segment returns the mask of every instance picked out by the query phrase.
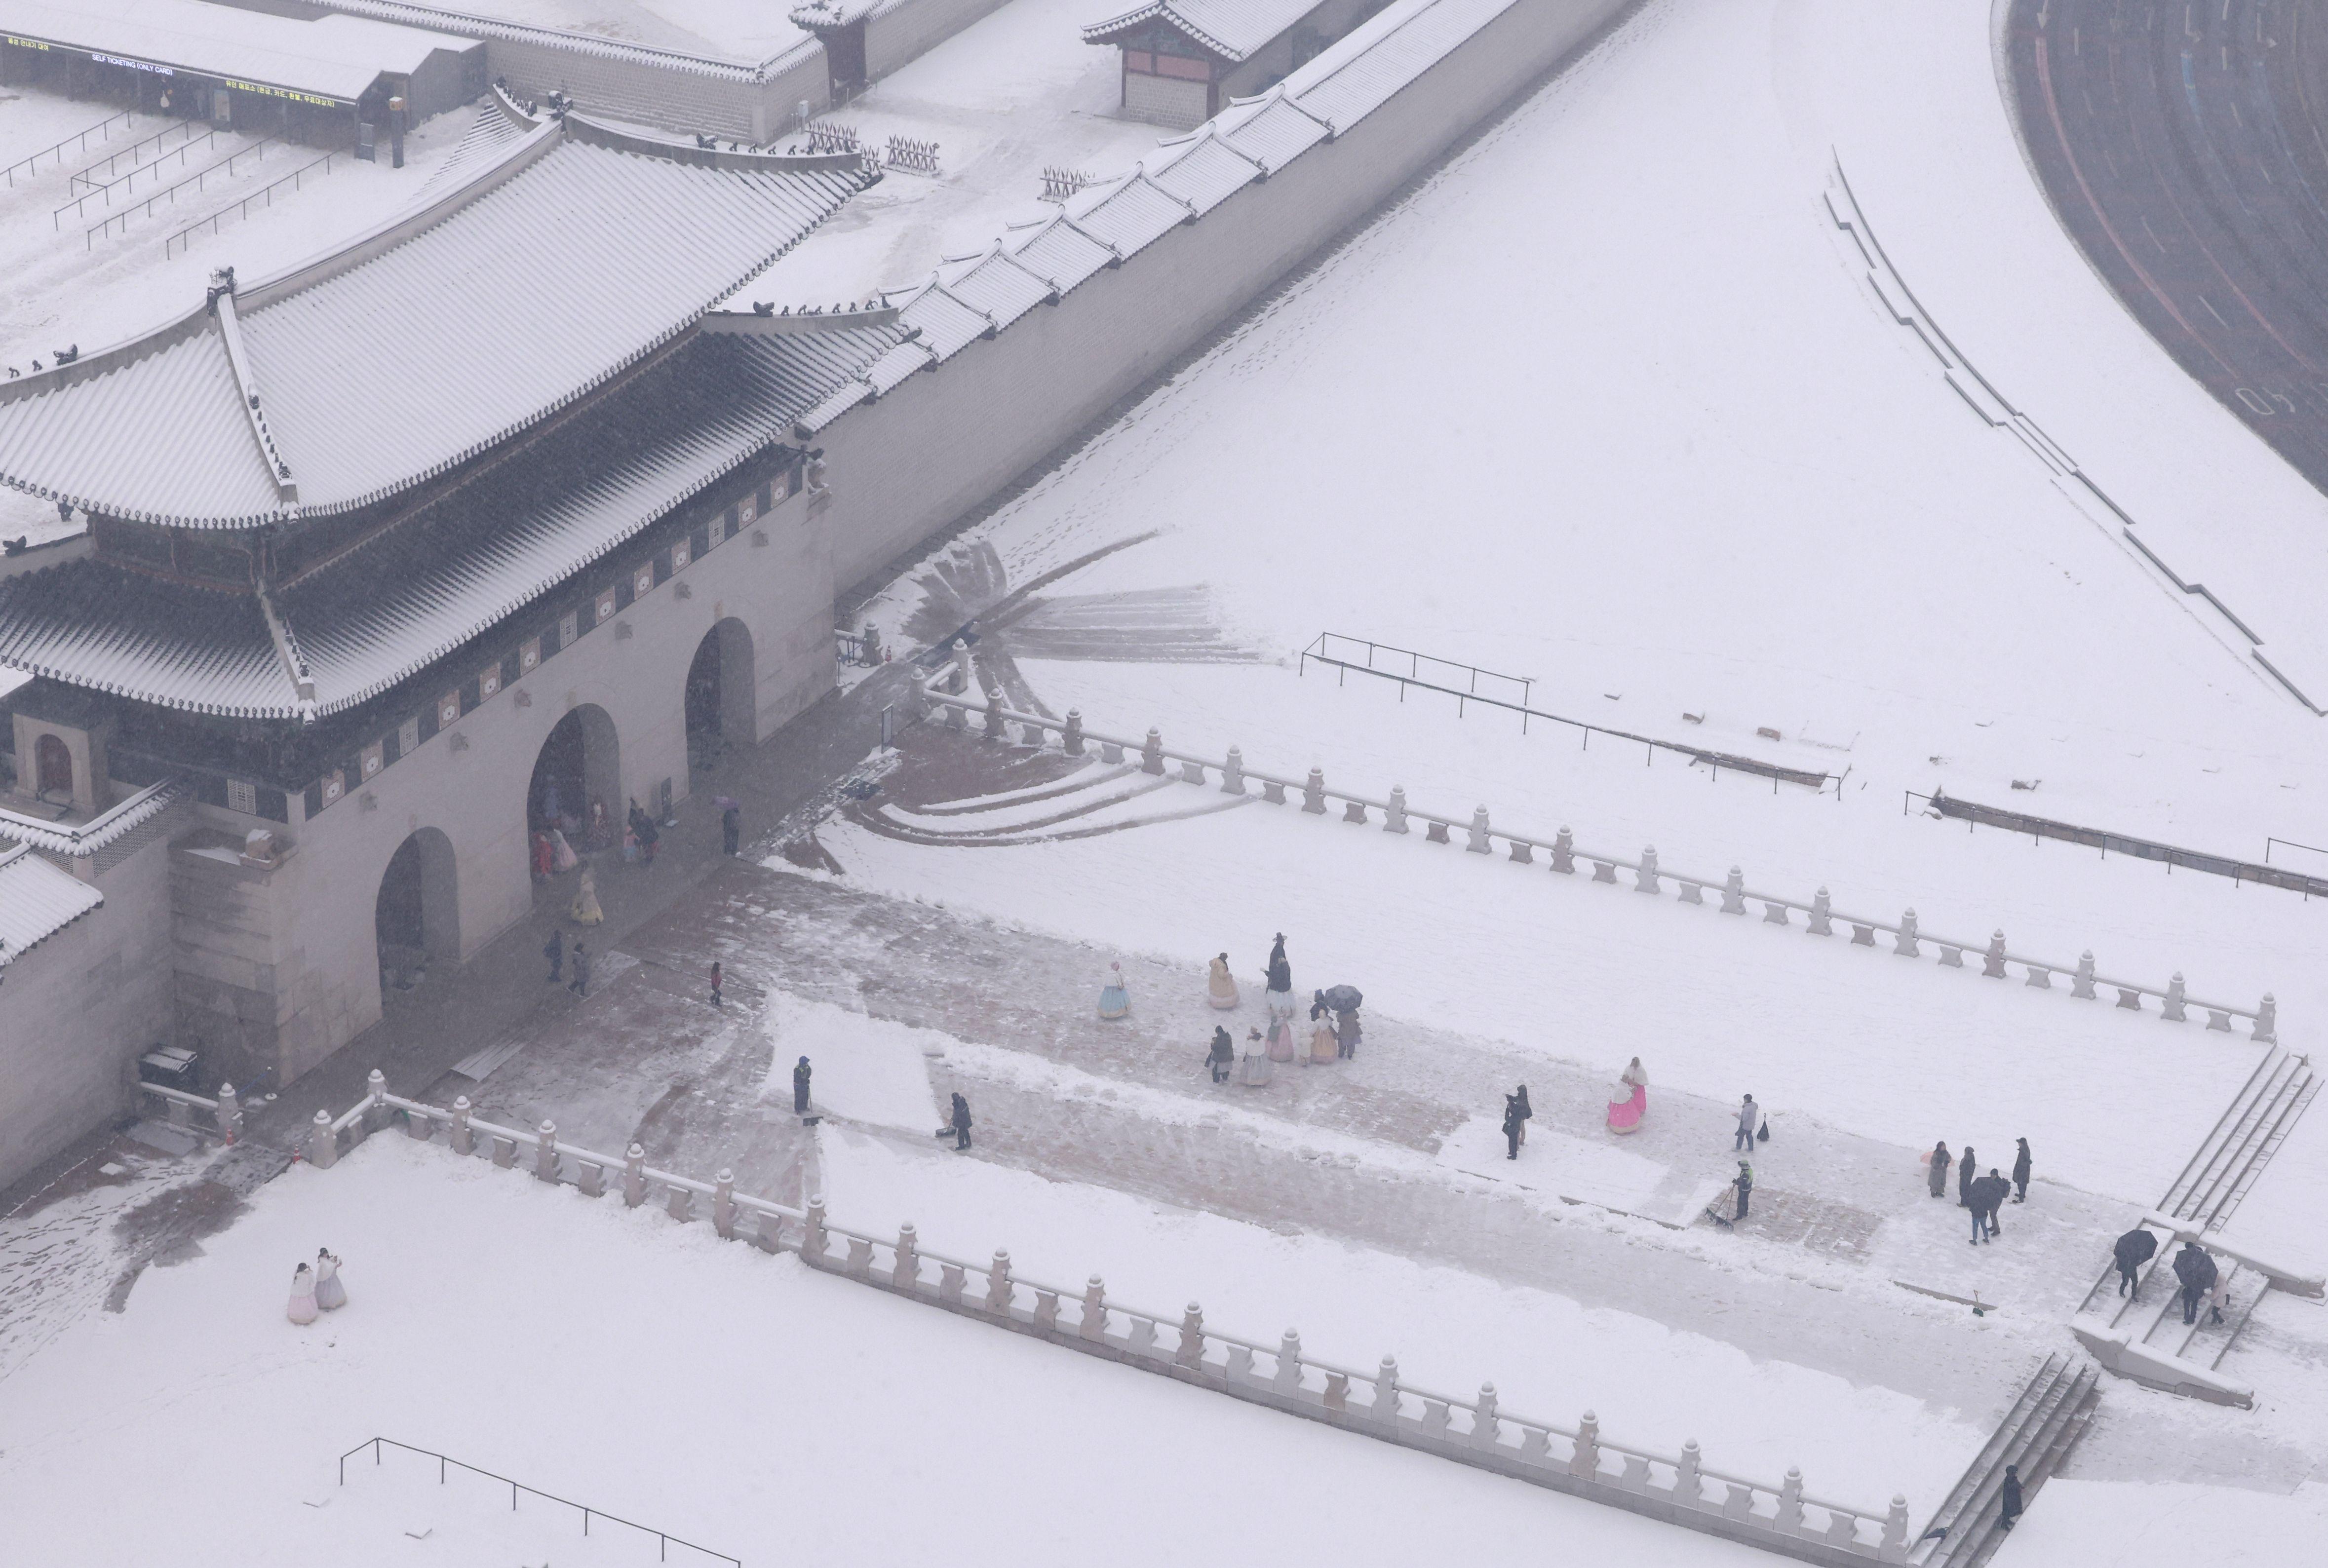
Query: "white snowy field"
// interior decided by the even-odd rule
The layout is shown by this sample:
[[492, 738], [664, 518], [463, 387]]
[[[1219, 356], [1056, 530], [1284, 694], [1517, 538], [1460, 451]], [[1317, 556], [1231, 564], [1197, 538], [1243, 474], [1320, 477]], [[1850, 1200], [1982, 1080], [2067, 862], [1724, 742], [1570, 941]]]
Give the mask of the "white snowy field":
[[[164, 1541], [174, 1563], [654, 1563], [657, 1544], [597, 1524], [586, 1544], [573, 1512], [457, 1475], [440, 1487], [434, 1461], [390, 1452], [377, 1468], [367, 1452], [337, 1484], [337, 1457], [378, 1435], [415, 1445], [749, 1562], [885, 1563], [925, 1549], [962, 1563], [1259, 1561], [1311, 1563], [1422, 1559], [1457, 1541], [1554, 1540], [1587, 1557], [1686, 1568], [1760, 1561], [1747, 1550], [1075, 1356], [719, 1241], [709, 1232], [390, 1137], [374, 1138], [331, 1172], [296, 1167], [193, 1260], [143, 1276], [121, 1315], [86, 1317], [10, 1376], [0, 1408], [0, 1503], [13, 1556], [27, 1562], [144, 1561]], [[304, 1329], [282, 1315], [290, 1266], [321, 1244], [344, 1256], [352, 1304]]]
[[[1979, 799], [2260, 859], [2266, 835], [2328, 844], [2309, 771], [2320, 728], [2118, 538], [2076, 508], [2022, 443], [1976, 418], [1914, 337], [1886, 317], [1821, 198], [1839, 157], [1901, 270], [1953, 335], [2138, 515], [2165, 530], [2220, 512], [2228, 492], [2254, 530], [2211, 542], [2271, 580], [2312, 581], [2328, 506], [2192, 386], [2087, 274], [2021, 164], [1989, 60], [1987, 7], [1861, 7], [1833, 0], [1656, 1], [1219, 346], [972, 531], [999, 549], [1017, 583], [1111, 542], [1157, 532], [1056, 584], [1062, 595], [1204, 584], [1235, 637], [1282, 659], [1329, 629], [1536, 679], [1537, 704], [1581, 718], [1839, 771], [1877, 800], [1937, 785]], [[1204, 715], [1169, 732], [1186, 746], [1351, 764], [1346, 713], [1263, 667], [1086, 671], [1045, 697], [1124, 728]], [[1492, 804], [1535, 813], [1519, 769], [1555, 766], [1542, 745], [1501, 776]], [[1410, 746], [1400, 783], [1435, 793], [1464, 784]], [[875, 606], [893, 627], [919, 602], [908, 580]], [[2263, 617], [2276, 655], [2308, 634], [2277, 613]]]

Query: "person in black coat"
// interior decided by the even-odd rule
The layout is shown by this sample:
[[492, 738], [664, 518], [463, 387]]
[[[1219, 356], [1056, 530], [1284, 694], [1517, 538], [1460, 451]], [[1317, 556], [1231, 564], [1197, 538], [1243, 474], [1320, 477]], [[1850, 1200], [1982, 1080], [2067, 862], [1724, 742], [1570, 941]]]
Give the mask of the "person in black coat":
[[1999, 1528], [2009, 1531], [2014, 1526], [2023, 1509], [2022, 1486], [2017, 1471], [2017, 1465], [2008, 1464], [2000, 1491]]
[[1532, 1118], [1533, 1113], [1525, 1084], [1520, 1084], [1515, 1094], [1507, 1096], [1507, 1108], [1516, 1109], [1519, 1125], [1518, 1139], [1524, 1145], [1526, 1136], [1526, 1122]]
[[739, 853], [741, 824], [739, 806], [730, 805], [724, 809], [722, 814], [722, 833], [723, 853], [731, 857]]
[[955, 1148], [957, 1151], [965, 1150], [971, 1147], [970, 1131], [972, 1125], [971, 1113], [965, 1098], [960, 1092], [952, 1094], [952, 1110], [950, 1125], [956, 1137]]
[[793, 1074], [793, 1079], [795, 1113], [804, 1114], [808, 1112], [810, 1105], [812, 1070], [809, 1057], [804, 1055], [800, 1056]]
[[1524, 1126], [1524, 1121], [1516, 1097], [1507, 1095], [1506, 1112], [1502, 1123], [1502, 1130], [1507, 1141], [1507, 1159], [1516, 1160]]
[[1736, 1210], [1732, 1223], [1741, 1223], [1747, 1216], [1751, 1194], [1754, 1185], [1751, 1164], [1741, 1160], [1739, 1164], [1739, 1173], [1733, 1183], [1737, 1197]]
[[1235, 1062], [1235, 1053], [1233, 1040], [1225, 1028], [1216, 1027], [1206, 1058], [1213, 1084], [1218, 1084], [1227, 1081]]
[[550, 966], [547, 979], [549, 983], [561, 983], [565, 952], [562, 933], [554, 927], [542, 950], [543, 955], [549, 962]]
[[1997, 1211], [2010, 1193], [2011, 1185], [1993, 1169], [1988, 1176], [1976, 1180], [1972, 1185], [1970, 1196], [1975, 1244], [1985, 1239], [1992, 1239], [2001, 1229], [1997, 1222]]
[[[2194, 1242], [2186, 1242], [2173, 1262], [2173, 1268], [2180, 1284], [2184, 1314], [2183, 1321], [2187, 1326], [2195, 1322], [2198, 1303], [2214, 1286], [2218, 1278], [2217, 1265], [2211, 1256]], [[2215, 1320], [2220, 1320], [2220, 1311], [2214, 1314]]]
[[2119, 1237], [2114, 1244], [2114, 1258], [2121, 1277], [2119, 1295], [2126, 1295], [2136, 1287], [2138, 1268], [2155, 1254], [2157, 1244], [2155, 1235], [2145, 1227], [2138, 1226]]
[[1960, 1207], [1971, 1207], [1971, 1188], [1977, 1176], [1975, 1150], [1968, 1145], [1962, 1150], [1958, 1166], [1958, 1191]]
[[2016, 1140], [2017, 1150], [2012, 1171], [2012, 1179], [2017, 1189], [2013, 1200], [2016, 1203], [2024, 1202], [2032, 1171], [2032, 1157], [2027, 1139], [2023, 1137]]

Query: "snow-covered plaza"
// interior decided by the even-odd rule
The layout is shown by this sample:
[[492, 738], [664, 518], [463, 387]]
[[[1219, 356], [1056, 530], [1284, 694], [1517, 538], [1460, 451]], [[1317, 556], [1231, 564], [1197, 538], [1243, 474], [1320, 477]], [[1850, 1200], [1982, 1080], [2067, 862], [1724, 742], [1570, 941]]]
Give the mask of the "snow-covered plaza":
[[[1255, 152], [1363, 70], [1429, 75], [1518, 13], [1492, 0], [1391, 0], [1190, 141], [1118, 112], [1134, 66], [1075, 37], [1107, 8], [1006, 0], [833, 110], [822, 135], [946, 138], [944, 167], [860, 181], [688, 308], [784, 388], [734, 461], [789, 465], [511, 662], [522, 706], [620, 718], [621, 762], [572, 741], [573, 791], [633, 795], [632, 831], [560, 864], [529, 799], [483, 858], [532, 901], [485, 932], [463, 840], [457, 943], [415, 872], [416, 969], [390, 959], [388, 874], [323, 857], [324, 834], [432, 832], [418, 784], [491, 816], [503, 773], [537, 795], [566, 727], [491, 746], [502, 624], [446, 643], [490, 676], [412, 663], [361, 700], [449, 702], [440, 730], [287, 753], [340, 783], [287, 795], [281, 838], [381, 911], [376, 1020], [279, 1078], [156, 1093], [0, 1197], [0, 1559], [172, 1563], [1125, 1562], [1405, 1563], [1457, 1552], [1709, 1568], [1769, 1559], [2047, 1568], [2305, 1561], [2328, 1518], [2328, 1121], [2317, 1113], [2322, 753], [2328, 502], [2128, 314], [2032, 162], [2014, 91], [2029, 42], [2100, 48], [2036, 6], [1871, 7], [1846, 0], [1640, 0], [1253, 299], [1156, 357], [1136, 294], [1209, 299], [1187, 250], [1347, 154], [1424, 114], [1397, 94], [1272, 164]], [[691, 185], [825, 178], [827, 166], [535, 114], [504, 94], [421, 126], [404, 172], [363, 163], [237, 229], [247, 277], [351, 243], [537, 140], [540, 168], [671, 163]], [[850, 441], [977, 375], [996, 419], [1039, 394], [1030, 341], [1156, 370], [894, 553], [852, 538]], [[224, 248], [75, 253], [21, 223], [0, 240], [9, 353], [181, 312]], [[802, 47], [810, 25], [721, 1], [495, 0], [486, 19], [747, 61]], [[878, 484], [968, 496], [993, 426], [893, 455]], [[250, 880], [232, 919], [276, 920], [270, 957], [180, 978], [182, 1009], [221, 973], [311, 965], [290, 897]], [[250, 645], [299, 671], [327, 606], [258, 579]], [[5, 623], [26, 704], [113, 676]], [[72, 518], [17, 478], [0, 393], [6, 531], [75, 550]], [[0, 101], [0, 152], [64, 135], [85, 105], [33, 90]], [[286, 1322], [294, 1264], [338, 1254], [350, 1303]], [[2223, 55], [2297, 26], [2239, 0], [2213, 23]], [[690, 711], [645, 737], [609, 689], [681, 690]], [[2011, 1175], [2030, 1169], [1989, 1229], [1960, 1202], [1959, 1176]], [[2222, 1291], [2178, 1313], [2184, 1244], [2210, 1249]], [[1291, 966], [1289, 1043], [1263, 1038], [1273, 943]], [[2122, 1303], [2112, 1247], [2134, 1234], [2159, 1246]], [[751, 621], [740, 722], [718, 636]], [[226, 784], [183, 808], [240, 833]], [[175, 920], [211, 919], [178, 860]], [[1157, 27], [1235, 21], [1191, 0]], [[1104, 244], [1077, 285], [1041, 270]]]

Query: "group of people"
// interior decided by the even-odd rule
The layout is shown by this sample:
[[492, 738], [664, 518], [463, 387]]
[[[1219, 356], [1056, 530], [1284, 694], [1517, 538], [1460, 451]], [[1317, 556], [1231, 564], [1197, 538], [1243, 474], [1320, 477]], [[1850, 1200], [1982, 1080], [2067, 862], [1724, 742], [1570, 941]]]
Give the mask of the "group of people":
[[338, 1310], [348, 1303], [348, 1294], [339, 1274], [341, 1260], [327, 1248], [320, 1248], [314, 1264], [301, 1263], [296, 1269], [287, 1310], [288, 1319], [296, 1325], [304, 1326], [314, 1322], [321, 1312]]
[[2015, 1203], [2025, 1202], [2032, 1167], [2032, 1154], [2026, 1137], [2016, 1140], [2017, 1148], [2009, 1179], [1993, 1166], [1985, 1176], [1979, 1176], [1976, 1151], [1968, 1144], [1953, 1159], [1944, 1141], [1938, 1142], [1926, 1158], [1929, 1194], [1935, 1198], [1946, 1197], [1949, 1168], [1953, 1162], [1957, 1170], [1957, 1188], [1959, 1205], [1970, 1212], [1972, 1234], [1968, 1244], [1976, 1245], [1991, 1240], [2001, 1232], [1997, 1216], [2007, 1198]]
[[[965, 1096], [959, 1091], [952, 1093], [948, 1120], [936, 1130], [935, 1136], [942, 1139], [950, 1135], [955, 1139], [956, 1152], [971, 1149], [972, 1113]], [[812, 1073], [811, 1057], [802, 1054], [793, 1070], [793, 1106], [795, 1113], [805, 1117], [811, 1115]]]
[[[1314, 991], [1309, 1010], [1306, 1045], [1300, 1033], [1300, 1005], [1294, 1000], [1291, 972], [1282, 933], [1278, 933], [1263, 971], [1267, 1031], [1250, 1027], [1242, 1053], [1225, 1026], [1216, 1026], [1205, 1062], [1215, 1085], [1234, 1079], [1245, 1087], [1269, 1084], [1276, 1064], [1299, 1060], [1306, 1066], [1353, 1059], [1363, 1038], [1359, 1010], [1363, 998], [1355, 988], [1345, 985]], [[1234, 1009], [1242, 999], [1225, 952], [1208, 962], [1207, 1001], [1218, 1010]], [[1103, 1013], [1105, 1017], [1109, 992], [1103, 992]]]
[[[2211, 1324], [2220, 1324], [2229, 1300], [2229, 1279], [2208, 1252], [2194, 1240], [2186, 1242], [2171, 1261], [2186, 1325], [2195, 1324], [2201, 1303], [2205, 1303]], [[2156, 1253], [2158, 1241], [2152, 1231], [2140, 1225], [2119, 1237], [2114, 1244], [2114, 1261], [2120, 1275], [2119, 1295], [2126, 1295], [2139, 1289], [2138, 1271]]]

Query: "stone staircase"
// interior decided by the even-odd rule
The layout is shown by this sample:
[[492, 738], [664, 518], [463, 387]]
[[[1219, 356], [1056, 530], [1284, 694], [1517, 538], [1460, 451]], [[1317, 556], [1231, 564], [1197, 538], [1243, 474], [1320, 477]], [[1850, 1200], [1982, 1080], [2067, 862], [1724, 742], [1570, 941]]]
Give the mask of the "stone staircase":
[[[1171, 790], [1172, 777], [1148, 775], [1133, 763], [1094, 762], [1060, 779], [1023, 790], [908, 806], [880, 800], [855, 803], [843, 812], [849, 820], [883, 836], [912, 843], [934, 846], [990, 846], [1020, 845], [1086, 837], [1226, 810], [1251, 803], [1246, 796], [1195, 795]], [[1148, 800], [1164, 791], [1159, 801]]]
[[1974, 1568], [1988, 1561], [2005, 1537], [1996, 1516], [2006, 1465], [2018, 1465], [2024, 1509], [2084, 1432], [2098, 1397], [2099, 1370], [2091, 1364], [2062, 1353], [2050, 1354], [2023, 1388], [2011, 1410], [1935, 1514], [1923, 1536], [1910, 1547], [1910, 1561], [1925, 1568]]
[[2202, 1308], [2195, 1323], [2184, 1326], [2174, 1312], [2180, 1285], [2171, 1268], [2178, 1234], [2211, 1238], [2225, 1225], [2322, 1085], [2306, 1058], [2276, 1047], [2267, 1053], [2157, 1207], [2140, 1222], [2160, 1236], [2159, 1250], [2137, 1275], [2134, 1291], [2120, 1296], [2116, 1266], [2105, 1266], [2073, 1318], [2072, 1329], [2109, 1371], [2170, 1392], [2251, 1408], [2253, 1391], [2220, 1375], [2220, 1365], [2260, 1299], [2275, 1282], [2311, 1294], [2314, 1282], [2275, 1272], [2206, 1242], [2229, 1288], [2229, 1304], [2220, 1325]]

